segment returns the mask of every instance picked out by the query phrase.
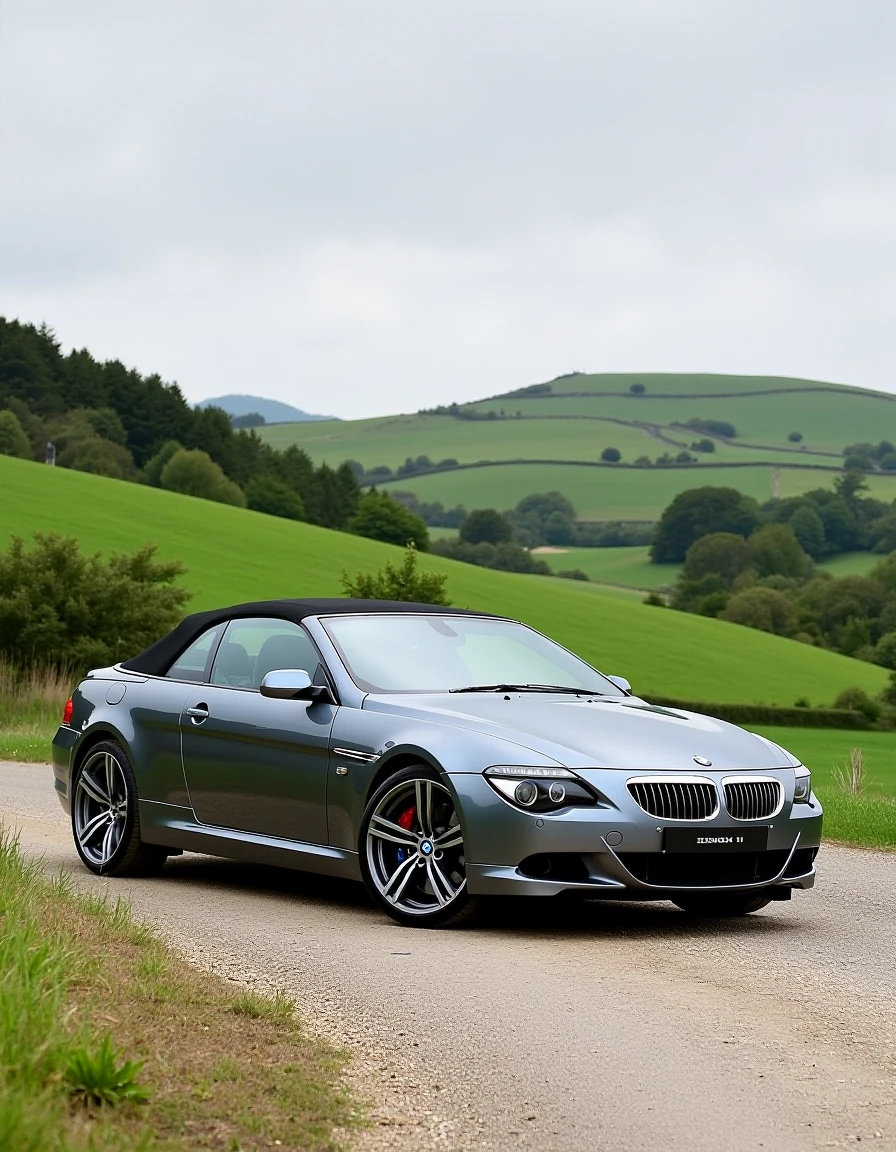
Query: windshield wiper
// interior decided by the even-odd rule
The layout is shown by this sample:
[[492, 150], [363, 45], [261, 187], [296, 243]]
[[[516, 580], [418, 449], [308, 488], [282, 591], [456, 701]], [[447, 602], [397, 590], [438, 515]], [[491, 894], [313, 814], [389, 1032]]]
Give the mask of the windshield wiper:
[[605, 694], [581, 688], [541, 684], [520, 684], [502, 683], [489, 685], [473, 685], [465, 687], [450, 689], [449, 693], [504, 692], [534, 692], [568, 694], [595, 696]]

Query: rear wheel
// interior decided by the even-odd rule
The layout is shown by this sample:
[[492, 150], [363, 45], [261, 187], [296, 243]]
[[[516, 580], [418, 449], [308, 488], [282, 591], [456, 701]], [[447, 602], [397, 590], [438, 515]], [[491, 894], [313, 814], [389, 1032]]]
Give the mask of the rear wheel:
[[771, 902], [771, 897], [763, 893], [699, 893], [676, 898], [673, 902], [684, 911], [690, 914], [710, 918], [717, 918], [743, 916], [760, 910]]
[[136, 781], [125, 750], [119, 743], [109, 740], [91, 747], [76, 771], [72, 783], [71, 819], [76, 849], [87, 868], [97, 874], [121, 876], [154, 874], [162, 868], [168, 854], [165, 848], [144, 844], [140, 835]]
[[417, 927], [449, 926], [470, 918], [477, 905], [467, 892], [463, 835], [452, 795], [435, 770], [420, 764], [399, 771], [380, 786], [369, 801], [361, 824], [359, 854], [363, 879], [373, 900], [400, 924]]

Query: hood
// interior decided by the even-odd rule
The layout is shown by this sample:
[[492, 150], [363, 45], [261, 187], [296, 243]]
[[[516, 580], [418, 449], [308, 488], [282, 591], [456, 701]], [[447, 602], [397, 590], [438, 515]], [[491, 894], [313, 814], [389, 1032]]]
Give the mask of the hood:
[[[592, 698], [529, 693], [485, 693], [481, 694], [415, 694], [366, 697], [363, 708], [476, 731], [520, 744], [571, 768], [602, 767], [652, 771], [664, 769], [692, 772], [699, 769], [694, 757], [711, 760], [713, 769], [764, 769], [796, 766], [798, 761], [770, 741], [727, 722], [693, 713], [654, 706], [639, 698]], [[520, 762], [518, 747], [511, 762]]]

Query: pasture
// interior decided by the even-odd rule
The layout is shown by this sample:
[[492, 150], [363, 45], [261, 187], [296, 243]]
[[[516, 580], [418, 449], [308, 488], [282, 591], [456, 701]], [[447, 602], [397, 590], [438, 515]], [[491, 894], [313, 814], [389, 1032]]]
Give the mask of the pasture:
[[[193, 591], [192, 610], [263, 598], [339, 595], [341, 572], [377, 569], [387, 559], [400, 560], [401, 550], [377, 542], [156, 489], [0, 456], [0, 542], [15, 534], [29, 539], [35, 531], [75, 536], [85, 551], [128, 552], [150, 542], [157, 545], [161, 559], [180, 559], [188, 569], [183, 583]], [[735, 625], [643, 605], [638, 597], [606, 594], [599, 586], [551, 578], [503, 573], [424, 555], [420, 566], [449, 573], [448, 591], [454, 603], [514, 616], [551, 635], [606, 671], [627, 675], [639, 692], [693, 699], [789, 704], [805, 696], [815, 705], [829, 704], [842, 689], [855, 684], [876, 695], [888, 680], [883, 668]]]

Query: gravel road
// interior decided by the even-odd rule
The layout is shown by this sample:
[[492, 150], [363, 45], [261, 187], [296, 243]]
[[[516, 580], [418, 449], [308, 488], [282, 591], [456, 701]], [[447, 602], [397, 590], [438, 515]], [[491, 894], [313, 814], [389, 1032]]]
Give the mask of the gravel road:
[[82, 883], [125, 897], [189, 957], [224, 976], [293, 995], [310, 1027], [344, 1045], [354, 1057], [348, 1079], [375, 1104], [376, 1126], [357, 1140], [360, 1149], [505, 1149], [706, 1152], [764, 1149], [780, 1152], [861, 1145], [896, 1150], [896, 855], [826, 847], [820, 855], [818, 888], [754, 916], [720, 926], [704, 926], [668, 905], [507, 903], [475, 930], [429, 931], [403, 929], [372, 910], [359, 886], [191, 855], [172, 860], [159, 880], [105, 881], [91, 877], [78, 861], [46, 767], [0, 763], [0, 819], [20, 830], [23, 847], [45, 855], [49, 867], [68, 866]]

